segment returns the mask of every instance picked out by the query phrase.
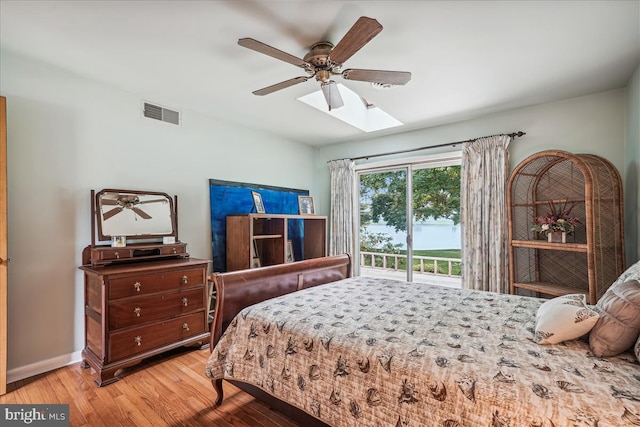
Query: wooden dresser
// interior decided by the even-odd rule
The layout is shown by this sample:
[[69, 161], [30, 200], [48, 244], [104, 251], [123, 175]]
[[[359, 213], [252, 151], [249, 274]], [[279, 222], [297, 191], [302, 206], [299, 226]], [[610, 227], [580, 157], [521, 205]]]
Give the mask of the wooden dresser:
[[117, 370], [140, 363], [145, 358], [179, 347], [198, 343], [207, 344], [210, 336], [208, 325], [207, 260], [192, 258], [172, 259], [104, 265], [84, 265], [80, 267], [84, 273], [85, 309], [85, 347], [82, 353], [84, 367], [93, 367], [98, 375], [96, 382], [100, 387], [118, 380]]

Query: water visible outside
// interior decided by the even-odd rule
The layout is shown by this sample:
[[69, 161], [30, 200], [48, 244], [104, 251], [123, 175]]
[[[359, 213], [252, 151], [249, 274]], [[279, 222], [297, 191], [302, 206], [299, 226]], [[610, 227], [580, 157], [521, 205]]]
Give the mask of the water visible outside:
[[[413, 250], [455, 249], [461, 249], [461, 232], [460, 225], [454, 225], [453, 221], [445, 220], [438, 220], [438, 221], [415, 223], [413, 225]], [[366, 229], [372, 233], [383, 233], [392, 237], [392, 244], [402, 244], [404, 248], [406, 244], [406, 232], [396, 232], [394, 228], [386, 225], [387, 224], [369, 224]]]

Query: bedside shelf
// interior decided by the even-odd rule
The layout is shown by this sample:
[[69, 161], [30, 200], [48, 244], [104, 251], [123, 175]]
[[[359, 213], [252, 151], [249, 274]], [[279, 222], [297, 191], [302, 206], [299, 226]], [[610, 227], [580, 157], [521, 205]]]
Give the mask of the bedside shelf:
[[550, 243], [546, 241], [540, 240], [513, 240], [510, 244], [514, 247], [534, 248], [543, 249], [563, 251], [581, 252], [586, 253], [588, 249], [587, 244], [583, 243]]
[[557, 284], [548, 282], [529, 282], [525, 283], [513, 283], [514, 288], [524, 289], [556, 297], [569, 294], [580, 293], [588, 294], [588, 291], [574, 288]]

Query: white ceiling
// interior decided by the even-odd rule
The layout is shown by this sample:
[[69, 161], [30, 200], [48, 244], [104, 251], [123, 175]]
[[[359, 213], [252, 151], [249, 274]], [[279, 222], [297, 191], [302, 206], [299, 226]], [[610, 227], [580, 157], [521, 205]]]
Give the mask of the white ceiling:
[[[83, 76], [131, 92], [143, 99], [174, 109], [197, 112], [313, 145], [321, 145], [368, 138], [472, 118], [485, 114], [624, 87], [640, 63], [640, 1], [192, 1], [22, 1], [0, 0], [0, 48], [42, 60]], [[302, 59], [311, 44], [327, 39], [335, 44], [361, 15], [376, 18], [385, 29], [345, 63], [345, 68], [356, 68], [410, 71], [413, 79], [406, 85], [382, 92], [363, 82], [336, 79], [404, 123], [403, 127], [367, 134], [296, 100], [301, 96], [320, 89], [314, 79], [260, 98], [250, 92], [304, 74], [300, 68], [236, 45], [239, 38], [251, 37]]]

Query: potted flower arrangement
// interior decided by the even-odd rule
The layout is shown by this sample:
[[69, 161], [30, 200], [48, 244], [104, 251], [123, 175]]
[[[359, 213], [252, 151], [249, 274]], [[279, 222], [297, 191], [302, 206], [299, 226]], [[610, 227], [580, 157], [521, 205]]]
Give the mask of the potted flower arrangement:
[[570, 216], [571, 212], [575, 206], [575, 202], [568, 206], [568, 201], [566, 200], [557, 205], [551, 199], [549, 202], [549, 209], [544, 216], [535, 217], [535, 223], [531, 230], [537, 232], [546, 233], [549, 242], [566, 242], [566, 235], [570, 234], [575, 230], [575, 226], [581, 223], [577, 217]]

